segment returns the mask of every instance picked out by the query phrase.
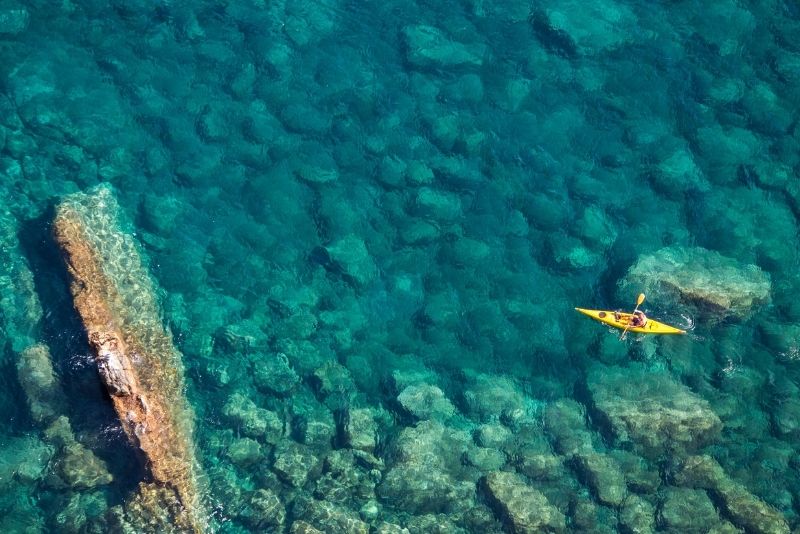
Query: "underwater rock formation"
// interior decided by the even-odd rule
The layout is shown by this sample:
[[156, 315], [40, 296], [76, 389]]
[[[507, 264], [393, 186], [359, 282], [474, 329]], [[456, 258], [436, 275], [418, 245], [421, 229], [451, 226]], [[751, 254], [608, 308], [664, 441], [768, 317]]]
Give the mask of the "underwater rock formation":
[[64, 406], [65, 398], [55, 375], [49, 351], [46, 345], [38, 343], [23, 350], [17, 362], [17, 371], [19, 382], [26, 394], [32, 418], [38, 423], [48, 423], [59, 415], [59, 407]]
[[512, 532], [523, 534], [545, 532], [565, 532], [565, 517], [548, 500], [541, 492], [525, 484], [522, 478], [512, 472], [491, 472], [481, 480], [480, 484], [488, 499], [499, 516], [508, 523]]
[[[41, 437], [50, 452], [44, 473], [45, 487], [60, 489], [84, 490], [107, 484], [113, 480], [106, 463], [76, 439], [69, 420], [63, 413], [67, 405], [67, 399], [55, 372], [50, 351], [47, 345], [36, 340], [41, 338], [43, 311], [34, 283], [33, 274], [27, 262], [20, 258], [19, 242], [11, 230], [17, 227], [7, 223], [12, 214], [4, 210], [0, 214], [0, 225], [3, 229], [0, 238], [0, 285], [2, 292], [0, 303], [1, 328], [6, 332], [13, 348], [26, 347], [18, 352], [16, 363], [17, 379], [25, 395], [31, 417], [43, 432]], [[20, 478], [25, 479], [23, 466]]]
[[437, 419], [444, 420], [455, 415], [455, 408], [439, 387], [427, 384], [407, 386], [398, 396], [396, 401], [410, 414], [417, 419]]
[[579, 452], [573, 457], [576, 469], [592, 490], [600, 503], [610, 506], [620, 506], [625, 499], [627, 492], [625, 478], [618, 465], [612, 458], [598, 453]]
[[691, 306], [704, 315], [721, 319], [728, 317], [741, 318], [747, 317], [754, 309], [770, 300], [771, 286], [770, 276], [754, 265], [743, 265], [716, 252], [699, 247], [675, 247], [664, 248], [652, 254], [642, 255], [630, 269], [620, 285], [622, 290], [629, 286], [645, 292], [653, 299], [662, 302], [674, 301]]
[[283, 504], [275, 493], [265, 489], [259, 489], [252, 494], [247, 505], [238, 515], [247, 526], [257, 531], [282, 531], [285, 522], [286, 512]]
[[223, 416], [245, 436], [261, 439], [268, 443], [277, 443], [283, 434], [284, 424], [276, 413], [259, 407], [250, 399], [238, 393], [230, 397], [223, 407]]
[[34, 283], [33, 274], [27, 262], [23, 259], [17, 234], [18, 228], [13, 215], [6, 205], [0, 208], [0, 319], [5, 338], [15, 352], [21, 352], [39, 342], [43, 312]]
[[644, 534], [653, 532], [655, 530], [654, 511], [653, 505], [647, 500], [635, 494], [630, 494], [624, 501], [620, 510], [619, 518], [621, 524], [627, 532], [634, 534]]
[[72, 281], [71, 287], [75, 306], [86, 329], [99, 371], [130, 442], [142, 456], [149, 480], [140, 485], [138, 495], [128, 504], [124, 514], [128, 523], [158, 525], [160, 530], [202, 531], [204, 522], [192, 440], [192, 415], [183, 396], [184, 386], [180, 353], [174, 347], [171, 336], [161, 323], [155, 290], [132, 237], [121, 229], [117, 204], [109, 187], [101, 186], [87, 194], [77, 193], [66, 198], [57, 209], [54, 231], [56, 239], [63, 252]]
[[706, 401], [693, 393], [685, 386], [675, 381], [668, 374], [656, 373], [633, 367], [624, 368], [597, 366], [587, 375], [587, 386], [593, 400], [595, 410], [619, 443], [632, 443], [639, 446], [644, 456], [655, 457], [669, 451], [679, 452], [695, 450], [715, 440], [722, 427], [722, 423]]
[[46, 442], [58, 448], [59, 450], [47, 479], [47, 486], [58, 489], [68, 488], [79, 489], [88, 489], [111, 483], [113, 478], [104, 461], [98, 457], [89, 449], [76, 440], [70, 423], [66, 416], [60, 416], [46, 429], [43, 436]]
[[468, 45], [454, 41], [437, 28], [425, 25], [413, 25], [403, 28], [403, 35], [405, 39], [407, 60], [414, 66], [428, 68], [444, 68], [462, 66], [481, 66], [486, 51], [485, 46], [481, 44]]
[[53, 448], [43, 441], [33, 436], [12, 438], [0, 446], [0, 490], [7, 491], [10, 485], [16, 480], [30, 483], [39, 479], [54, 455]]
[[369, 530], [369, 525], [358, 518], [355, 513], [330, 502], [301, 497], [294, 502], [294, 515], [303, 519], [323, 532], [334, 534], [367, 534]]
[[675, 481], [678, 485], [707, 490], [712, 494], [717, 502], [721, 503], [722, 507], [734, 524], [744, 528], [749, 532], [764, 534], [787, 534], [790, 530], [785, 520], [780, 513], [751, 493], [742, 485], [730, 479], [721, 466], [711, 456], [691, 456], [685, 459], [674, 475]]
[[363, 240], [356, 235], [350, 234], [329, 244], [324, 248], [330, 268], [345, 275], [350, 280], [361, 286], [365, 285], [374, 280], [378, 273], [378, 269]]
[[462, 475], [461, 458], [471, 440], [468, 433], [445, 426], [435, 420], [425, 420], [412, 427], [404, 428], [390, 447], [389, 456], [389, 468], [377, 489], [378, 496], [384, 503], [416, 514], [433, 513], [451, 513], [473, 499], [475, 488], [473, 480], [459, 480]]
[[663, 501], [660, 506], [658, 513], [660, 525], [672, 531], [692, 533], [697, 532], [708, 532], [709, 526], [718, 523], [719, 519], [713, 503], [705, 491], [686, 488], [668, 488], [664, 493]]

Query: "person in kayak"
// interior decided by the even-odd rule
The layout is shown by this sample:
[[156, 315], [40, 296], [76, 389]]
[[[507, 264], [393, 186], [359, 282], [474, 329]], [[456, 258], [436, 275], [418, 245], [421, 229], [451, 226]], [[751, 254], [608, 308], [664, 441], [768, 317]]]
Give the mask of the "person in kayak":
[[638, 310], [636, 310], [632, 315], [629, 321], [629, 326], [632, 328], [644, 327], [647, 323], [647, 319], [644, 313]]

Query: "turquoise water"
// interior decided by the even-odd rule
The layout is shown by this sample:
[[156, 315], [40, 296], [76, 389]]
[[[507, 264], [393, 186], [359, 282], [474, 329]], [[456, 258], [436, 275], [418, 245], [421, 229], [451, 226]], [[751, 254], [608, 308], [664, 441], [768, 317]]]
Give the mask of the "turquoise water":
[[[800, 198], [800, 11], [791, 1], [719, 2], [703, 7], [687, 2], [439, 2], [250, 2], [0, 2], [0, 324], [3, 334], [0, 438], [0, 529], [4, 532], [106, 532], [144, 475], [104, 391], [69, 291], [69, 278], [51, 229], [55, 206], [68, 194], [110, 183], [123, 212], [123, 230], [136, 236], [159, 292], [164, 318], [183, 356], [211, 532], [344, 532], [787, 532], [800, 526], [800, 309], [797, 304]], [[648, 316], [689, 330], [685, 337], [627, 336], [575, 313], [573, 307], [631, 310], [642, 291]], [[54, 439], [53, 418], [72, 429]]]

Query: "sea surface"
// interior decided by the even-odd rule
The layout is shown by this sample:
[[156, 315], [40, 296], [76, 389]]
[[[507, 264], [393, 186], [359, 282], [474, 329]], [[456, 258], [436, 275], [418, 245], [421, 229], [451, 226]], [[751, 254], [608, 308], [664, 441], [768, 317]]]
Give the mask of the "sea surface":
[[[138, 512], [128, 506], [146, 470], [125, 436], [101, 380], [70, 292], [67, 267], [51, 231], [56, 208], [65, 197], [108, 184], [119, 206], [119, 230], [134, 237], [157, 292], [163, 320], [182, 356], [202, 483], [207, 532], [449, 533], [556, 532], [788, 533], [800, 527], [800, 11], [795, 1], [482, 0], [400, 1], [298, 0], [160, 1], [0, 0], [0, 532], [111, 532]], [[683, 336], [626, 334], [576, 313], [574, 307], [632, 311], [641, 292], [648, 317], [688, 330]]]

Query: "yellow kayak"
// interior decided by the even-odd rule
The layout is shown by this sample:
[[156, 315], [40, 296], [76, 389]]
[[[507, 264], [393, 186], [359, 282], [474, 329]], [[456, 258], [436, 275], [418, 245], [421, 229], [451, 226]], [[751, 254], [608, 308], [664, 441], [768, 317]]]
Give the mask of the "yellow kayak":
[[[595, 310], [575, 308], [579, 312], [601, 322], [620, 329], [625, 329], [633, 314], [619, 312], [615, 315], [614, 311]], [[644, 326], [628, 328], [628, 332], [633, 332], [647, 334], [686, 334], [686, 331], [654, 320], [648, 317]]]

